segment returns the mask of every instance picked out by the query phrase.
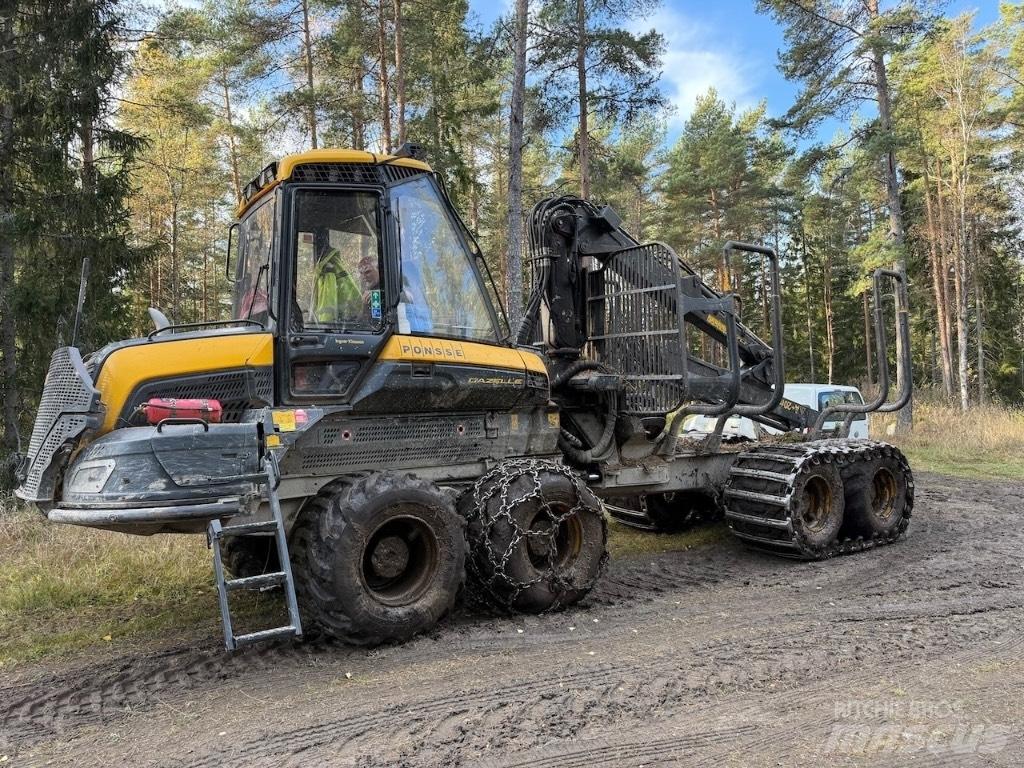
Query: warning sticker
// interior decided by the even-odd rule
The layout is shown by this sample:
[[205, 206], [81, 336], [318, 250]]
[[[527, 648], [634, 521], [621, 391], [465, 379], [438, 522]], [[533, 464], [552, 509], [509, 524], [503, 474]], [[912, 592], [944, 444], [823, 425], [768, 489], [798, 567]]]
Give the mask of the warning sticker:
[[284, 411], [274, 411], [272, 415], [273, 422], [279, 431], [284, 432], [292, 432], [297, 430], [295, 411], [289, 410]]

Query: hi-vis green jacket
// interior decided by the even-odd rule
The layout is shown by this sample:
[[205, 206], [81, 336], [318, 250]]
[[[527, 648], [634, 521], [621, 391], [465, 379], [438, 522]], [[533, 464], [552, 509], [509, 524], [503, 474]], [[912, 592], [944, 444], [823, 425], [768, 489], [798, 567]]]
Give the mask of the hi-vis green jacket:
[[362, 295], [356, 282], [345, 268], [338, 250], [333, 248], [317, 262], [314, 275], [313, 317], [317, 322], [327, 324], [339, 324], [343, 322], [363, 318], [364, 306]]

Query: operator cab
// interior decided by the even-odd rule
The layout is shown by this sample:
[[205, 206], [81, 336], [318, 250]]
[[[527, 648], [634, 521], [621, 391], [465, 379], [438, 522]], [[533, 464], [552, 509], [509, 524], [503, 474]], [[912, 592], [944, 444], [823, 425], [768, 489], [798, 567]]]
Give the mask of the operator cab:
[[302, 402], [303, 398], [331, 396], [342, 399], [392, 333], [499, 345], [507, 336], [503, 317], [496, 312], [495, 290], [474, 242], [452, 207], [437, 174], [418, 158], [417, 148], [405, 146], [394, 157], [347, 150], [317, 150], [287, 157], [268, 166], [246, 187], [231, 240], [228, 274], [234, 278], [232, 319], [256, 321], [275, 333], [278, 358], [288, 362], [279, 369], [277, 386], [285, 402]]

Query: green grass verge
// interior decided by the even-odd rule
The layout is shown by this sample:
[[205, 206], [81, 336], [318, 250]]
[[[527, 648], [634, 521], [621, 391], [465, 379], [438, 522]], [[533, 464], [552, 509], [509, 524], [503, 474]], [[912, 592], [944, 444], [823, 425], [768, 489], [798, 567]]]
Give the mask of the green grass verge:
[[977, 453], [952, 451], [948, 448], [939, 446], [900, 445], [914, 470], [931, 472], [970, 479], [993, 480], [1024, 480], [1024, 444], [1019, 455], [1006, 455], [994, 453]]
[[[46, 523], [38, 513], [0, 504], [0, 605], [0, 669], [8, 670], [25, 662], [63, 656], [86, 650], [116, 650], [123, 645], [219, 636], [219, 616], [212, 574], [212, 559], [201, 536], [161, 536], [145, 538]], [[272, 623], [282, 605], [277, 595], [246, 592], [232, 597], [233, 614], [242, 628], [258, 628]]]

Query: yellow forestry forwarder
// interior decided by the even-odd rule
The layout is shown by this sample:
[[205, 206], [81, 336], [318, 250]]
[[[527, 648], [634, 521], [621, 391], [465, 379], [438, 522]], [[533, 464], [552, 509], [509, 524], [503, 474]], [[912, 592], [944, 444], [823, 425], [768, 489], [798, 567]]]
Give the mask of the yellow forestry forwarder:
[[[510, 333], [480, 250], [417, 148], [407, 144], [392, 157], [347, 150], [315, 150], [270, 163], [245, 189], [229, 238], [228, 273], [235, 280], [232, 321], [173, 325], [156, 309], [149, 310], [155, 326], [148, 337], [115, 342], [84, 357], [73, 343], [54, 352], [16, 493], [56, 522], [141, 534], [206, 532], [212, 549], [227, 648], [315, 631], [363, 645], [405, 639], [432, 626], [452, 608], [464, 582], [507, 610], [536, 613], [574, 604], [597, 582], [607, 558], [605, 505], [633, 525], [676, 528], [708, 512], [723, 511], [733, 533], [750, 546], [796, 559], [820, 559], [893, 542], [906, 531], [913, 503], [913, 477], [901, 452], [885, 443], [846, 439], [852, 418], [871, 411], [898, 409], [911, 397], [909, 380], [890, 403], [881, 289], [892, 285], [903, 353], [910, 359], [905, 277], [882, 269], [874, 275], [875, 354], [882, 384], [877, 400], [814, 411], [783, 399], [784, 367], [778, 257], [770, 248], [729, 242], [726, 254], [744, 250], [768, 261], [773, 348], [739, 321], [735, 296], [714, 291], [665, 244], [635, 242], [612, 209], [571, 197], [547, 198], [532, 209], [529, 235], [532, 288], [523, 323]], [[242, 635], [232, 627], [228, 598], [232, 590], [282, 586], [289, 613], [288, 625]], [[736, 414], [787, 434], [741, 445], [723, 439], [723, 425]], [[714, 418], [715, 429], [699, 439], [681, 437], [684, 419], [693, 413]]]

